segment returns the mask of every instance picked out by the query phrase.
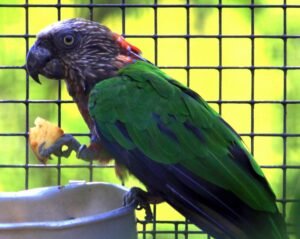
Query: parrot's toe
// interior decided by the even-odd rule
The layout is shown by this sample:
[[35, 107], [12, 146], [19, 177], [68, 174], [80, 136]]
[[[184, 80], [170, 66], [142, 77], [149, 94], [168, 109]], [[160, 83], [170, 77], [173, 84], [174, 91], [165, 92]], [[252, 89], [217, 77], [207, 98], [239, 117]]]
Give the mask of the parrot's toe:
[[45, 148], [45, 142], [40, 145], [38, 150], [41, 157], [47, 158], [51, 158], [50, 155], [52, 154], [49, 152], [49, 148]]
[[53, 154], [59, 157], [69, 157], [71, 153], [73, 150], [77, 152], [80, 147], [80, 145], [78, 141], [71, 135], [67, 134], [65, 134], [54, 143], [54, 144], [47, 148], [45, 148], [45, 143], [41, 144], [41, 145], [39, 148], [39, 152], [42, 157], [46, 157], [46, 158], [50, 157], [51, 154]]
[[146, 214], [145, 216], [145, 220], [147, 221], [151, 221], [153, 219], [153, 215], [151, 209], [150, 204], [148, 200], [148, 193], [139, 188], [135, 187], [132, 187], [129, 192], [125, 194], [124, 199], [124, 206], [132, 204], [134, 204], [137, 210], [141, 210], [144, 209]]

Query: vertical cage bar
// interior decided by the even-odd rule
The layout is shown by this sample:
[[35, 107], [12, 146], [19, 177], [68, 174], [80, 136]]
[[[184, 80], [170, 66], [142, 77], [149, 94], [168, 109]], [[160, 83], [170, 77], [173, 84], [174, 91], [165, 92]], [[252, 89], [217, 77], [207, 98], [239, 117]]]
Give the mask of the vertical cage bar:
[[219, 29], [218, 33], [219, 47], [219, 60], [218, 65], [219, 77], [218, 100], [219, 114], [222, 115], [222, 81], [223, 69], [222, 64], [223, 66], [222, 55], [222, 42], [223, 44], [222, 37], [222, 0], [219, 0], [218, 3], [219, 3], [218, 8], [218, 19]]
[[89, 19], [92, 20], [94, 19], [93, 8], [94, 10], [93, 4], [93, 0], [90, 0], [89, 7]]
[[255, 121], [254, 110], [255, 102], [254, 104], [255, 96], [255, 91], [254, 93], [255, 85], [255, 10], [254, 6], [255, 2], [254, 0], [251, 0], [251, 9], [250, 7], [251, 15], [251, 36], [250, 41], [251, 39], [251, 66], [250, 70], [251, 74], [251, 87], [250, 110], [250, 118], [251, 116], [250, 123], [250, 149], [252, 154], [254, 154], [254, 129]]
[[[157, 65], [158, 63], [158, 38], [159, 40], [158, 31], [158, 0], [154, 0], [154, 37], [154, 64]], [[152, 206], [153, 214], [153, 239], [156, 239], [156, 219], [157, 207], [155, 204]]]
[[125, 9], [126, 4], [126, 0], [122, 0], [121, 6], [122, 22], [122, 35], [124, 36], [126, 33], [126, 7]]
[[[26, 107], [25, 112], [26, 116], [25, 114], [26, 123], [25, 121], [26, 126], [25, 128], [26, 132], [30, 132], [29, 131], [29, 85], [29, 76], [27, 72], [26, 73], [26, 84], [25, 103], [25, 107]], [[28, 189], [29, 187], [29, 166], [28, 168], [29, 160], [29, 145], [28, 134], [26, 133], [25, 158], [25, 189]], [[25, 38], [26, 50], [25, 54], [27, 55], [27, 53], [29, 50], [29, 36], [28, 38], [29, 32], [29, 21], [28, 4], [28, 0], [26, 0], [24, 10], [25, 8], [25, 34], [26, 34]]]
[[[94, 6], [94, 0], [90, 0], [89, 5], [89, 16], [90, 20], [92, 20], [93, 22], [94, 18], [94, 9], [93, 4]], [[93, 175], [94, 171], [93, 168], [94, 162], [92, 159], [89, 163], [89, 181], [92, 182], [93, 180]]]
[[[187, 4], [186, 11], [186, 38], [187, 50], [186, 54], [187, 60], [186, 72], [187, 78], [187, 86], [190, 87], [190, 0], [186, 0], [186, 6]], [[189, 220], [185, 219], [185, 230], [188, 231], [188, 221]], [[184, 232], [184, 239], [186, 239], [188, 238], [188, 234], [185, 234]]]
[[[58, 80], [58, 97], [57, 102], [58, 116], [57, 114], [58, 120], [58, 126], [61, 127], [61, 95], [62, 87], [61, 80]], [[61, 157], [58, 157], [57, 168], [57, 184], [60, 185], [61, 185]], [[61, 19], [61, 0], [57, 0], [57, 18], [59, 22]]]
[[157, 0], [154, 0], [154, 64], [157, 65], [158, 63], [158, 36], [159, 38], [157, 30], [158, 29], [157, 14]]
[[179, 232], [178, 227], [178, 223], [174, 223], [174, 237], [175, 235], [174, 239], [179, 239]]
[[[287, 167], [286, 169], [287, 163], [287, 137], [286, 139], [285, 135], [287, 132], [287, 106], [286, 102], [287, 98], [287, 69], [285, 68], [287, 65], [287, 38], [283, 36], [283, 163], [282, 167], [283, 173], [283, 178], [282, 199], [282, 213], [284, 218], [286, 218], [286, 200], [287, 188], [286, 190], [287, 184]], [[283, 0], [283, 35], [286, 36], [287, 34], [287, 21], [286, 4], [286, 0]]]
[[186, 69], [187, 77], [187, 85], [189, 88], [190, 84], [190, 5], [190, 0], [186, 0], [186, 32], [187, 30], [186, 35], [187, 53], [186, 51], [187, 57], [187, 65]]

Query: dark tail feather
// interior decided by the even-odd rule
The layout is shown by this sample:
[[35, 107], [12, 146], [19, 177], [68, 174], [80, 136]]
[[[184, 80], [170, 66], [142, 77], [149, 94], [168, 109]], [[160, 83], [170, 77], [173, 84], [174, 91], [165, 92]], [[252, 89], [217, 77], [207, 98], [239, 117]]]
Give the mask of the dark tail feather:
[[218, 238], [226, 239], [233, 238], [245, 239], [247, 238], [242, 231], [221, 215], [217, 213], [213, 210], [193, 199], [190, 199], [186, 196], [176, 190], [169, 185], [167, 185], [168, 189], [172, 191], [173, 195], [177, 195], [175, 200], [170, 199], [169, 203], [181, 213], [186, 216], [189, 220], [208, 233]]
[[[287, 233], [286, 224], [282, 216], [278, 211], [277, 213], [270, 215], [269, 214], [268, 220], [269, 218], [269, 222], [272, 226], [271, 234], [269, 238], [277, 238], [288, 239]], [[267, 230], [266, 235], [268, 232]]]
[[[195, 180], [193, 175], [189, 175], [181, 168], [174, 166], [168, 169], [173, 172], [173, 180], [168, 182], [169, 193], [165, 196], [170, 204], [189, 219], [193, 223], [197, 225], [208, 233], [219, 239], [231, 238], [234, 239], [287, 239], [288, 237], [284, 220], [279, 212], [271, 213], [255, 210], [251, 208], [230, 192], [205, 182], [198, 178]], [[181, 182], [185, 182], [184, 186]], [[176, 179], [179, 177], [180, 181]]]
[[[246, 226], [238, 222], [234, 222], [228, 219], [227, 216], [215, 211], [209, 207], [205, 209], [209, 214], [209, 218], [204, 217], [196, 211], [192, 210], [181, 202], [169, 202], [170, 204], [189, 219], [193, 223], [204, 230], [209, 234], [213, 236], [218, 239], [288, 239], [285, 224], [280, 214], [272, 215], [259, 215], [263, 217], [258, 219], [258, 217], [254, 219], [247, 218], [248, 225], [250, 224], [251, 226]], [[211, 222], [211, 217], [218, 221], [217, 225]], [[219, 225], [223, 225], [220, 228]]]

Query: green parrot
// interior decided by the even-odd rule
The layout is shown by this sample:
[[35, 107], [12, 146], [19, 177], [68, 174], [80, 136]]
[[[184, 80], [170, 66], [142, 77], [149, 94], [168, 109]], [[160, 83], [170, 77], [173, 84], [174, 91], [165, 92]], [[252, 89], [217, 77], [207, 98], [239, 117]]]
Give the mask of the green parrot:
[[295, 186], [294, 195], [293, 194], [295, 202], [292, 202], [291, 205], [290, 209], [289, 218], [288, 218], [291, 223], [291, 229], [295, 235], [295, 239], [300, 239], [300, 186], [299, 188], [300, 182], [300, 174], [298, 173], [293, 182], [293, 186]]
[[[134, 187], [126, 198], [125, 202], [135, 200], [148, 209], [147, 203], [166, 201], [188, 219], [209, 234], [216, 238], [225, 239], [229, 238], [236, 239], [279, 239], [288, 238], [284, 221], [277, 208], [275, 196], [260, 168], [246, 148], [238, 134], [195, 92], [173, 79], [141, 56], [141, 51], [120, 36], [101, 24], [91, 21], [77, 18], [58, 22], [46, 28], [39, 33], [36, 41], [27, 55], [27, 71], [38, 83], [40, 74], [52, 79], [65, 79], [68, 91], [76, 103], [91, 132], [91, 142], [89, 146], [82, 145], [71, 135], [65, 135], [49, 148], [40, 147], [41, 155], [48, 156], [52, 154], [68, 157], [73, 149], [77, 152], [77, 157], [86, 160], [95, 160], [108, 161], [115, 158], [118, 176], [123, 177], [122, 169], [125, 167], [147, 187], [147, 193]], [[67, 151], [61, 150], [65, 144], [69, 147]]]

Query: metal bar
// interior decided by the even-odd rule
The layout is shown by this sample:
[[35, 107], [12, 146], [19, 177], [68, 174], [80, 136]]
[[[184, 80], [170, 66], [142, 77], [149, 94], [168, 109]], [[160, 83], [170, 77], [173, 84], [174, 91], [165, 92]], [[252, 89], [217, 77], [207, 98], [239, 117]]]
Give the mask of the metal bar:
[[[156, 6], [153, 10], [154, 12], [154, 17], [153, 21], [154, 27], [154, 35], [157, 35], [158, 33], [158, 14]], [[154, 38], [154, 64], [157, 65], [158, 63], [158, 38]], [[153, 228], [153, 232], [155, 232], [156, 228], [156, 224], [157, 224], [156, 220], [157, 216], [157, 209], [156, 205], [153, 205], [153, 215], [154, 219], [152, 224]], [[153, 239], [156, 239], [156, 234], [152, 233], [153, 237]], [[157, 5], [158, 0], [154, 0], [154, 5]]]
[[[186, 35], [189, 36], [190, 34], [190, 9], [188, 6], [186, 9]], [[186, 55], [187, 59], [187, 63], [186, 63], [189, 68], [190, 64], [190, 56], [191, 52], [190, 45], [190, 38], [185, 38], [186, 40], [186, 44], [187, 50]], [[185, 219], [185, 230], [184, 230], [186, 233], [184, 233], [184, 239], [188, 239], [188, 234], [187, 232], [189, 231], [188, 223], [188, 219]], [[190, 83], [191, 79], [190, 74], [190, 69], [187, 69], [186, 72], [187, 76], [187, 80], [186, 84], [189, 88], [190, 87]], [[188, 5], [190, 4], [190, 0], [186, 0], [186, 4]], [[176, 231], [178, 231], [178, 225], [176, 225]]]
[[[94, 19], [94, 10], [93, 3], [94, 5], [94, 0], [90, 0], [90, 3], [91, 7], [89, 7], [89, 19], [93, 21]], [[94, 177], [93, 178], [94, 174], [93, 176], [94, 171], [93, 170], [93, 166], [94, 162], [92, 161], [90, 161], [89, 164], [90, 168], [89, 166], [89, 181], [92, 182]]]
[[[159, 68], [164, 69], [204, 69], [219, 70], [234, 69], [257, 70], [300, 70], [300, 66], [162, 66], [158, 65]], [[0, 70], [3, 69], [24, 69], [24, 66], [8, 66], [2, 65], [1, 67], [0, 65]]]
[[[3, 168], [54, 168], [58, 169], [59, 168], [88, 168], [91, 166], [89, 165], [79, 165], [75, 164], [69, 165], [59, 164], [61, 165], [55, 164], [46, 164], [48, 165], [40, 164], [0, 164], [0, 167]], [[114, 165], [93, 165], [93, 168], [114, 168]]]
[[[219, 2], [218, 4], [188, 4], [190, 5], [184, 4], [160, 4], [156, 3], [152, 4], [126, 4], [126, 8], [144, 8], [148, 7], [157, 8], [186, 8], [184, 7], [196, 8], [200, 7], [201, 8], [287, 8], [285, 9], [292, 8], [300, 8], [300, 4], [291, 4], [287, 5], [277, 4], [223, 4]], [[108, 4], [31, 4], [27, 3], [23, 4], [0, 4], [0, 9], [1, 7], [12, 8], [22, 8], [29, 7], [34, 8], [47, 7], [58, 8], [56, 7], [67, 8], [87, 8], [91, 7], [98, 8], [110, 8], [117, 7], [115, 8], [123, 7], [124, 3], [123, 2], [119, 4], [112, 4], [106, 3]]]
[[[17, 137], [19, 136], [26, 137], [28, 136], [28, 132], [24, 133], [0, 133], [0, 136], [5, 136], [3, 137], [8, 136], [13, 136]], [[82, 133], [78, 133], [74, 132], [73, 134], [72, 132], [72, 135], [77, 136], [86, 136], [90, 137], [90, 134], [86, 133], [87, 134]]]
[[89, 7], [90, 5], [89, 10], [89, 19], [92, 20], [94, 19], [94, 10], [93, 12], [94, 9], [93, 4], [94, 6], [93, 0], [90, 0]]
[[[282, 194], [283, 199], [286, 199], [287, 195], [287, 145], [287, 141], [286, 137], [284, 138], [283, 139], [283, 163], [282, 167], [283, 173]], [[283, 101], [287, 101], [287, 70], [283, 70]], [[287, 105], [283, 103], [283, 133], [287, 133]], [[283, 65], [286, 66], [287, 64], [287, 39], [283, 39]], [[283, 34], [287, 34], [287, 16], [286, 9], [287, 8], [283, 7]], [[282, 213], [284, 218], [286, 218], [286, 204], [284, 200], [282, 203]], [[286, 6], [286, 0], [283, 1], [283, 6]]]
[[[26, 136], [25, 155], [25, 164], [28, 165], [29, 163], [29, 143], [28, 136], [26, 133], [25, 138]], [[28, 7], [25, 7], [25, 34], [28, 35], [29, 29], [29, 16]], [[27, 103], [25, 103], [26, 117], [25, 115], [26, 120], [25, 124], [26, 124], [25, 128], [27, 133], [29, 130], [29, 104]], [[24, 188], [27, 189], [29, 188], [29, 168], [27, 167], [25, 167], [25, 183]], [[29, 77], [27, 73], [26, 74], [26, 87], [25, 92], [26, 90], [26, 96], [25, 94], [26, 102], [29, 98]], [[25, 37], [26, 46], [26, 50], [25, 54], [27, 55], [27, 53], [29, 49], [29, 38], [27, 37]], [[28, 0], [26, 0], [26, 4], [28, 4]]]
[[[218, 102], [219, 100], [218, 106], [219, 114], [222, 115], [222, 79], [223, 73], [222, 69], [225, 69], [223, 68], [219, 67], [223, 65], [222, 60], [222, 38], [220, 38], [218, 39], [219, 47], [219, 56], [218, 65], [219, 79], [218, 96]], [[218, 35], [222, 36], [222, 8], [218, 8], [218, 26], [219, 28]], [[219, 0], [219, 5], [222, 5], [222, 0]]]
[[[254, 98], [255, 80], [255, 70], [253, 69], [250, 70], [251, 74], [251, 100], [249, 101], [253, 102], [255, 97]], [[250, 116], [250, 131], [252, 135], [254, 132], [254, 122], [255, 124], [254, 115], [254, 104], [250, 104], [251, 109]], [[254, 52], [255, 46], [255, 42], [254, 38], [251, 38], [251, 66], [254, 67], [255, 65], [255, 50]], [[252, 8], [250, 9], [251, 13], [251, 35], [254, 35], [255, 21], [255, 15], [254, 8]], [[254, 137], [252, 136], [250, 136], [250, 149], [252, 154], [254, 154]], [[251, 4], [254, 4], [254, 0], [251, 0]]]
[[[216, 104], [222, 103], [227, 104], [280, 104], [284, 105], [291, 104], [299, 104], [300, 100], [210, 100], [206, 101], [209, 103]], [[46, 104], [53, 103], [55, 104], [60, 102], [57, 100], [14, 100], [0, 99], [0, 104], [8, 104], [12, 103], [17, 104], [29, 104], [27, 103], [36, 104]], [[61, 100], [60, 103], [67, 104], [71, 104], [75, 103], [74, 101], [70, 100]]]
[[[238, 35], [228, 34], [219, 35], [209, 34], [173, 34], [175, 35], [167, 34], [162, 35], [154, 34], [123, 34], [124, 37], [129, 38], [187, 38], [185, 39], [192, 38], [218, 38], [216, 39], [225, 38], [247, 38], [254, 39], [258, 38], [269, 39], [286, 39], [290, 38], [292, 39], [296, 39], [300, 38], [300, 35], [292, 35], [288, 34], [278, 35], [271, 35], [273, 34], [267, 35], [246, 35], [242, 34]], [[0, 38], [34, 38], [37, 36], [34, 34], [0, 34]]]
[[[58, 87], [57, 91], [58, 96], [57, 103], [57, 109], [58, 126], [61, 127], [61, 89], [62, 89], [61, 85], [61, 81], [59, 79], [58, 83]], [[57, 167], [57, 184], [60, 185], [61, 185], [61, 166], [60, 168], [61, 162], [61, 157], [58, 158]], [[57, 20], [60, 21], [61, 19], [61, 0], [57, 0]]]
[[[240, 133], [239, 135], [241, 136], [258, 137], [300, 137], [300, 133]], [[11, 136], [16, 137], [20, 136], [27, 137], [28, 133], [27, 132], [25, 133], [0, 133], [0, 136]], [[90, 136], [90, 134], [78, 133], [74, 132], [74, 133], [71, 132], [69, 133], [75, 136]]]

